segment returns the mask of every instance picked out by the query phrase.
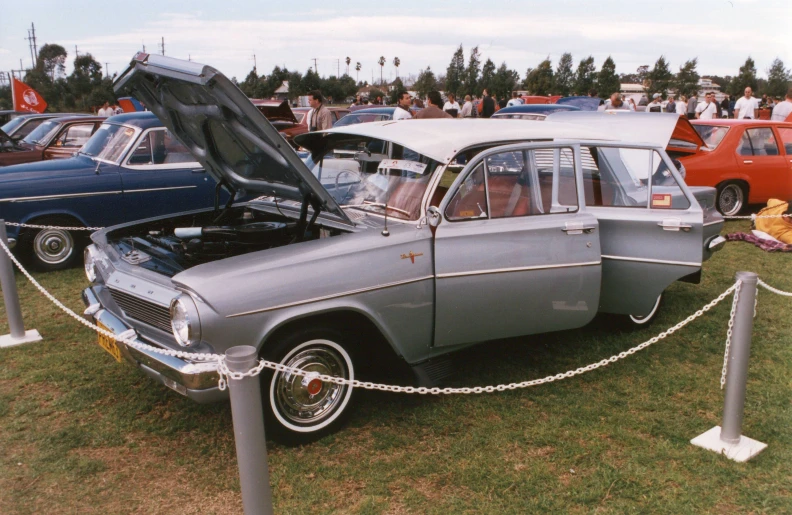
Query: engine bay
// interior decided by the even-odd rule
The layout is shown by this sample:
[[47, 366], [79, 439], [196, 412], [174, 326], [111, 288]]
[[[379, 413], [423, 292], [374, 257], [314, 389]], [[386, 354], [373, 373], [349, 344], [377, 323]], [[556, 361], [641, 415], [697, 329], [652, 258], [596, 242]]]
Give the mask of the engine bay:
[[175, 217], [127, 227], [108, 234], [108, 241], [117, 251], [122, 260], [128, 263], [146, 268], [171, 277], [182, 271], [201, 264], [238, 255], [341, 234], [341, 230], [324, 228], [315, 223], [315, 216], [310, 223], [295, 220], [284, 215], [274, 214], [249, 207], [228, 208], [219, 216], [213, 211]]

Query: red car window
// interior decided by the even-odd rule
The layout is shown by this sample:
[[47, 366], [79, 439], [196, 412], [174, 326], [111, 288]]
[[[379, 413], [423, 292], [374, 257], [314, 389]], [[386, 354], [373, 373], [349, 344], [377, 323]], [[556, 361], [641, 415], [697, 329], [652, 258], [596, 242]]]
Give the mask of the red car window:
[[792, 155], [792, 128], [779, 128], [780, 138], [781, 138], [781, 142], [785, 149], [787, 155]]
[[766, 127], [764, 128], [752, 128], [746, 130], [741, 139], [741, 143], [737, 154], [747, 156], [760, 156], [779, 155], [776, 139], [771, 128]]

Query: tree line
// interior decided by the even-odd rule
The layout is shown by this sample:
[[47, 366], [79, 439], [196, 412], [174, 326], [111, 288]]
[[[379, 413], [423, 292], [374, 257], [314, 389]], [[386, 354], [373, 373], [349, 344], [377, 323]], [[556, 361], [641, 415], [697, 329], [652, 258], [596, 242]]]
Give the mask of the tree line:
[[[620, 90], [620, 83], [642, 84], [647, 97], [659, 92], [664, 98], [668, 91], [689, 95], [699, 90], [698, 58], [688, 60], [674, 73], [664, 55], [658, 58], [653, 67], [642, 65], [635, 72], [617, 74], [615, 61], [609, 55], [598, 70], [592, 55], [581, 58], [576, 67], [571, 53], [563, 53], [555, 67], [549, 56], [533, 67], [527, 69], [523, 81], [518, 72], [509, 68], [504, 61], [498, 66], [489, 58], [483, 62], [478, 47], [472, 47], [466, 61], [463, 46], [459, 44], [444, 74], [435, 75], [430, 66], [421, 70], [417, 76], [410, 76], [403, 80], [397, 76], [390, 93], [381, 73], [386, 61], [383, 55], [377, 62], [381, 68], [380, 83], [369, 92], [371, 98], [381, 96], [394, 102], [398, 94], [411, 88], [424, 98], [432, 90], [453, 93], [460, 98], [467, 94], [478, 95], [485, 89], [499, 98], [507, 97], [515, 90], [523, 90], [535, 95], [586, 95], [595, 90], [602, 99]], [[102, 74], [102, 65], [87, 53], [75, 56], [72, 73], [67, 76], [64, 70], [68, 54], [64, 47], [57, 44], [46, 44], [41, 48], [35, 67], [27, 70], [22, 80], [40, 93], [49, 104], [48, 110], [55, 112], [90, 111], [115, 98], [112, 88], [113, 77]], [[304, 73], [275, 66], [271, 73], [259, 75], [255, 67], [241, 82], [231, 79], [251, 98], [271, 98], [284, 81], [288, 82], [289, 98], [294, 99], [313, 90], [319, 90], [327, 97], [337, 102], [343, 102], [368, 84], [354, 79], [349, 75], [322, 77], [311, 67]], [[754, 60], [749, 56], [734, 76], [705, 75], [721, 87], [722, 91], [739, 97], [748, 85], [759, 95], [783, 96], [790, 87], [792, 78], [781, 60], [776, 58], [767, 70], [767, 79], [759, 78]], [[9, 86], [0, 87], [0, 108], [11, 108], [11, 92]], [[402, 61], [396, 56], [392, 61], [397, 70]], [[362, 66], [358, 61], [354, 67], [358, 74]], [[351, 58], [347, 57], [345, 61], [349, 70]]]

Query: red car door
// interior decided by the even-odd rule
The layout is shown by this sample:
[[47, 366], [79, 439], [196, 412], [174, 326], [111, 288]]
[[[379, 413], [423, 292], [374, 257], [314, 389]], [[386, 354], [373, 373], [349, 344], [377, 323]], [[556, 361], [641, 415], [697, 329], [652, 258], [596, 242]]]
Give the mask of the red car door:
[[749, 203], [764, 203], [770, 198], [787, 199], [786, 195], [792, 190], [792, 178], [789, 172], [789, 163], [779, 146], [776, 134], [770, 125], [765, 124], [746, 127], [737, 146], [737, 165], [742, 172], [750, 177]]
[[[782, 127], [776, 126], [776, 129], [779, 135], [780, 149], [784, 155], [784, 158], [787, 168], [786, 172], [788, 177], [792, 178], [792, 127]], [[792, 179], [786, 183], [790, 188], [786, 190], [786, 194], [782, 198], [782, 200], [792, 199]]]

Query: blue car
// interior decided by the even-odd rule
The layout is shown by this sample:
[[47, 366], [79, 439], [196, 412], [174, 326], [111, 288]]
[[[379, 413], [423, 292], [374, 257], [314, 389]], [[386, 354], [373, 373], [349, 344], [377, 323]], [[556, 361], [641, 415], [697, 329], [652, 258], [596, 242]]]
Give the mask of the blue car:
[[[209, 207], [228, 198], [185, 146], [176, 139], [151, 112], [136, 112], [109, 117], [80, 150], [72, 158], [31, 163], [0, 168], [0, 219], [10, 222], [61, 227], [101, 227], [188, 210]], [[46, 271], [70, 267], [81, 258], [80, 246], [88, 241], [88, 231], [71, 231], [60, 229], [33, 229], [8, 226], [9, 242], [17, 252], [29, 257], [38, 269]]]
[[339, 120], [334, 124], [334, 128], [350, 125], [354, 125], [360, 123], [364, 123], [380, 121], [387, 121], [392, 119], [395, 107], [385, 106], [387, 107], [374, 107], [357, 110], [346, 115]]
[[564, 111], [581, 111], [579, 107], [569, 105], [551, 104], [522, 104], [503, 108], [492, 115], [492, 118], [499, 119], [543, 120], [547, 116], [554, 113]]

